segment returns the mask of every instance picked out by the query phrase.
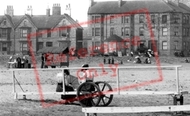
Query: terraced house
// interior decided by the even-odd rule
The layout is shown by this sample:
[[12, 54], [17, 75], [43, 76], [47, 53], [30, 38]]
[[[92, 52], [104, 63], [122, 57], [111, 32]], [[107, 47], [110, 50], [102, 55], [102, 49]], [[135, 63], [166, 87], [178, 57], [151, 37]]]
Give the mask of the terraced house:
[[[19, 15], [14, 15], [14, 11], [13, 6], [7, 6], [7, 12], [4, 16], [0, 16], [0, 54], [10, 54], [19, 53], [28, 54], [29, 48], [28, 42], [29, 43], [30, 42], [35, 53], [40, 49], [43, 47], [59, 46], [63, 46], [68, 45], [73, 48], [78, 49], [82, 47], [82, 43], [77, 44], [77, 41], [82, 39], [83, 28], [74, 20], [67, 14], [61, 14], [61, 8], [60, 4], [53, 4], [52, 13], [52, 15], [50, 15], [50, 8], [46, 8], [46, 14], [44, 15], [33, 15], [32, 12], [33, 10], [31, 6], [28, 6], [27, 11], [25, 15], [17, 16]], [[37, 35], [31, 37], [30, 41], [27, 40], [27, 35], [30, 34], [35, 34]]]
[[[108, 38], [112, 36], [112, 35], [116, 35], [123, 39], [127, 38], [131, 39], [135, 37], [139, 37], [141, 39], [136, 39], [132, 45], [132, 41], [125, 42], [125, 44], [129, 45], [129, 48], [125, 48], [123, 52], [125, 54], [131, 50], [136, 51], [138, 47], [145, 46], [153, 50], [160, 55], [173, 55], [175, 51], [183, 51], [186, 56], [189, 55], [190, 47], [190, 8], [186, 5], [178, 0], [137, 0], [123, 1], [121, 0], [115, 1], [97, 2], [90, 0], [90, 6], [88, 12], [88, 20], [94, 20], [95, 23], [89, 24], [88, 29], [89, 27], [89, 33], [92, 37], [92, 45], [99, 46]], [[149, 13], [152, 28], [151, 29], [154, 35], [155, 44], [154, 44], [157, 49], [156, 52], [153, 48], [153, 43], [151, 40], [150, 31], [148, 27], [148, 20], [147, 22], [146, 14], [142, 12], [137, 12], [132, 14], [128, 13], [140, 9], [147, 9]], [[125, 16], [120, 14], [129, 14]], [[97, 47], [98, 50], [101, 47]], [[102, 21], [99, 20], [101, 17]]]

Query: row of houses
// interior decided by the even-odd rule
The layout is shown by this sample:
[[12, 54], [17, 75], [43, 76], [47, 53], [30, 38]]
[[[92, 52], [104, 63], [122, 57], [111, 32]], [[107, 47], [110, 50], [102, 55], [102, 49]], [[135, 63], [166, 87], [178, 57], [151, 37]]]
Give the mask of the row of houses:
[[[45, 15], [33, 15], [32, 12], [33, 10], [31, 6], [28, 6], [27, 11], [25, 15], [14, 15], [14, 11], [13, 6], [7, 6], [7, 11], [4, 15], [0, 16], [0, 54], [12, 54], [19, 53], [28, 54], [29, 52], [29, 42], [31, 46], [34, 53], [35, 53], [40, 49], [44, 47], [59, 46], [63, 46], [68, 45], [72, 47], [77, 49], [82, 47], [82, 43], [77, 43], [77, 40], [82, 40], [83, 36], [83, 28], [74, 20], [67, 14], [61, 14], [61, 8], [60, 4], [53, 4], [52, 13], [52, 15], [50, 15], [50, 8], [45, 9], [47, 10]], [[29, 40], [28, 35], [32, 35]]]
[[[139, 47], [144, 46], [153, 50], [160, 55], [173, 55], [175, 51], [183, 51], [185, 55], [188, 55], [190, 48], [190, 8], [186, 5], [178, 0], [170, 1], [172, 0], [139, 0], [125, 1], [119, 0], [115, 1], [95, 2], [94, 0], [90, 0], [90, 5], [87, 13], [89, 22], [88, 26], [85, 30], [80, 26], [78, 22], [74, 20], [67, 14], [61, 14], [61, 8], [60, 4], [53, 4], [52, 10], [52, 14], [50, 16], [50, 8], [46, 9], [46, 15], [32, 15], [32, 7], [28, 6], [26, 15], [14, 15], [14, 11], [13, 6], [7, 6], [7, 11], [5, 15], [0, 16], [0, 54], [1, 54], [28, 53], [29, 49], [28, 43], [31, 43], [34, 54], [40, 49], [44, 47], [59, 46], [69, 46], [76, 49], [87, 48], [89, 54], [93, 45], [99, 51], [107, 38], [118, 36], [123, 40], [127, 38], [131, 41], [125, 41], [125, 45], [129, 47], [122, 49], [123, 54], [132, 51], [136, 51]], [[30, 40], [26, 39], [28, 34], [32, 34], [31, 38]], [[114, 46], [119, 46], [117, 42]], [[137, 37], [140, 39], [133, 39]]]
[[[106, 39], [113, 35], [116, 35], [122, 38], [122, 39], [129, 38], [131, 39], [135, 37], [141, 38], [134, 42], [134, 45], [130, 42], [131, 41], [124, 43], [131, 47], [125, 49], [124, 53], [131, 51], [136, 51], [138, 47], [142, 45], [146, 46], [146, 47], [156, 51], [159, 55], [173, 55], [175, 51], [183, 51], [185, 55], [188, 55], [190, 48], [190, 8], [185, 4], [178, 1], [180, 0], [137, 0], [123, 1], [121, 0], [113, 1], [97, 2], [93, 0], [90, 0], [90, 6], [88, 12], [88, 20], [92, 20], [93, 23], [90, 23], [88, 26], [87, 38], [90, 38], [88, 43], [91, 46], [99, 46], [104, 43]], [[150, 23], [151, 27], [148, 27]], [[155, 45], [156, 49], [153, 49]], [[149, 16], [150, 22], [148, 19]], [[152, 40], [156, 40], [153, 42]], [[96, 48], [99, 49], [99, 47]]]

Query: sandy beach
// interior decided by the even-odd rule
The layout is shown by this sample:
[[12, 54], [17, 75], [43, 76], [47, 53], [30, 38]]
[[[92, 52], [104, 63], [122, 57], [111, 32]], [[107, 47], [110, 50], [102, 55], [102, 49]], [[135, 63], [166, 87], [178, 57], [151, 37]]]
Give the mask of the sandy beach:
[[[27, 95], [25, 100], [22, 99], [22, 96], [18, 96], [19, 100], [14, 100], [13, 92], [12, 79], [12, 72], [6, 68], [6, 58], [1, 57], [0, 76], [0, 111], [0, 115], [5, 116], [18, 116], [22, 115], [27, 116], [50, 116], [54, 115], [73, 116], [84, 116], [84, 113], [82, 113], [81, 108], [82, 108], [77, 101], [73, 103], [68, 105], [62, 104], [58, 104], [51, 107], [45, 108], [41, 107], [40, 97], [37, 95]], [[173, 103], [173, 98], [168, 95], [141, 95], [143, 96], [135, 95], [114, 95], [113, 100], [109, 106], [124, 106], [128, 107], [133, 106], [149, 106], [172, 105]], [[148, 68], [146, 69], [123, 69], [119, 70], [120, 85], [121, 87], [143, 82], [148, 80], [152, 80], [157, 79], [161, 76], [157, 68]], [[161, 72], [163, 79], [160, 83], [149, 84], [145, 86], [132, 88], [123, 91], [176, 91], [176, 75], [175, 71], [171, 68], [163, 68]], [[160, 58], [161, 66], [173, 66], [180, 65], [179, 71], [180, 85], [180, 89], [183, 90], [190, 91], [190, 85], [189, 87], [190, 79], [190, 74], [189, 67], [190, 63], [185, 63], [184, 60], [186, 58]], [[38, 92], [38, 87], [36, 83], [36, 73], [33, 71], [18, 71], [14, 73], [16, 77], [25, 92]], [[58, 71], [42, 71], [38, 70], [38, 74], [42, 88], [42, 92], [55, 92], [56, 86], [56, 81], [55, 76]], [[92, 66], [98, 67], [100, 63], [103, 63], [103, 58], [98, 57], [87, 57], [89, 58], [75, 60], [70, 62], [70, 67], [80, 67], [83, 63], [88, 63]], [[110, 69], [104, 69], [109, 73], [106, 75], [100, 76], [102, 70], [97, 70], [98, 75], [95, 79], [95, 81], [106, 81], [111, 85], [113, 89], [117, 87], [116, 84], [116, 77], [112, 77], [113, 71]], [[127, 116], [173, 116], [173, 113], [144, 113], [140, 114], [100, 114], [97, 116]], [[153, 63], [148, 65], [146, 64], [135, 64], [131, 62], [127, 62], [127, 58], [123, 57], [118, 60], [123, 60], [124, 64], [117, 67], [137, 66], [157, 66], [154, 59], [152, 59]], [[44, 103], [52, 103], [61, 100], [59, 95], [44, 95]], [[190, 95], [184, 95], [184, 104], [190, 104]], [[75, 76], [77, 75], [77, 70], [71, 70], [71, 74]], [[17, 83], [16, 90], [21, 92], [22, 90]], [[106, 63], [105, 67], [110, 67]], [[38, 62], [38, 66], [40, 66], [40, 62]], [[190, 115], [190, 114], [186, 113], [185, 115]]]

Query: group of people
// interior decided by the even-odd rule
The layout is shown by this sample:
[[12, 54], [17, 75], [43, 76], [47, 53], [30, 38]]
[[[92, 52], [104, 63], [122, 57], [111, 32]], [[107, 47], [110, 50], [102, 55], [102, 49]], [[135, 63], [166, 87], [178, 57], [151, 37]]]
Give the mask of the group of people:
[[[17, 68], [29, 68], [29, 64], [28, 66], [29, 62], [29, 60], [25, 57], [27, 56], [22, 56], [22, 57], [18, 55], [17, 54], [15, 58], [15, 56], [10, 56], [9, 61], [10, 62], [14, 62], [14, 67]], [[10, 66], [9, 65], [9, 67], [10, 67]]]
[[[90, 73], [88, 67], [90, 66], [87, 64], [85, 64], [82, 66], [81, 73], [80, 77], [75, 77], [71, 75], [70, 76], [70, 71], [68, 69], [64, 69], [64, 75], [61, 71], [59, 74], [58, 72], [56, 76], [57, 80], [57, 83], [56, 92], [62, 92], [63, 90], [63, 86], [64, 84], [65, 87], [65, 91], [67, 92], [70, 91], [75, 91], [75, 88], [79, 86], [81, 84], [85, 82], [93, 82], [93, 77], [90, 76]], [[65, 104], [66, 102], [66, 104], [75, 101], [76, 95], [61, 95], [61, 99], [62, 99], [66, 100]], [[65, 80], [64, 81], [65, 83], [63, 84], [63, 76], [64, 76]], [[76, 82], [76, 78], [78, 82], [77, 83], [73, 83], [75, 80]], [[92, 89], [91, 87], [89, 91], [93, 90]], [[91, 100], [89, 99], [91, 98], [87, 99], [87, 100]]]
[[[144, 63], [147, 64], [151, 64], [151, 57], [155, 56], [154, 55], [153, 51], [149, 49], [145, 52], [145, 58], [146, 56]], [[139, 64], [142, 63], [141, 58], [140, 59], [141, 54], [139, 52], [138, 56], [135, 57], [136, 61], [134, 62]]]

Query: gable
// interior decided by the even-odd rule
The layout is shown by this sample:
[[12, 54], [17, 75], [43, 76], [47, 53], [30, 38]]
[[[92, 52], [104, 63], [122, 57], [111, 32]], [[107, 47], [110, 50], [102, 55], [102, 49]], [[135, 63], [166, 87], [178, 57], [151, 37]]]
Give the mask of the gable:
[[3, 28], [12, 28], [12, 26], [10, 22], [7, 18], [4, 18], [0, 23], [0, 27]]
[[26, 17], [22, 19], [20, 23], [17, 27], [18, 28], [30, 28], [28, 27], [32, 28], [36, 28], [36, 26]]
[[57, 27], [68, 26], [72, 26], [70, 22], [69, 22], [64, 18], [55, 26]]

